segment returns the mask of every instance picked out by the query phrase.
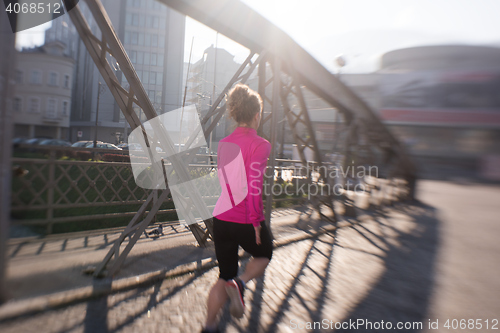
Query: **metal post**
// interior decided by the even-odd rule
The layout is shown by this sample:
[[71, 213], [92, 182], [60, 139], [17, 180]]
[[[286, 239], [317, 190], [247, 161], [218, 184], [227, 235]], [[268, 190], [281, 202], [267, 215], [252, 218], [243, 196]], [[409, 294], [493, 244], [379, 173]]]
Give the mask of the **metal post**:
[[194, 42], [194, 37], [193, 35], [191, 46], [189, 58], [189, 61], [186, 76], [186, 80], [184, 94], [182, 106], [183, 108], [185, 105], [187, 93], [187, 89], [189, 74], [190, 69], [191, 61], [192, 50]]
[[46, 230], [46, 234], [51, 234], [53, 226], [54, 208], [53, 209], [54, 201], [54, 190], [56, 186], [55, 181], [55, 149], [50, 149], [49, 154], [48, 178], [47, 201], [47, 218], [48, 222]]
[[123, 134], [122, 143], [123, 143], [127, 142], [128, 144], [127, 135], [128, 135], [127, 130], [127, 122], [125, 118], [124, 119], [124, 123]]
[[276, 163], [276, 144], [277, 134], [275, 128], [278, 118], [278, 111], [280, 106], [279, 93], [281, 89], [281, 85], [280, 74], [281, 71], [280, 66], [280, 61], [277, 56], [274, 56], [273, 73], [274, 73], [273, 82], [272, 114], [271, 119], [271, 138], [270, 136], [271, 144], [271, 152], [269, 158], [269, 163], [268, 170], [270, 170], [268, 180], [269, 192], [266, 198], [266, 205], [265, 218], [268, 229], [271, 233], [271, 237], [273, 238], [270, 226], [271, 213], [272, 207], [272, 203], [273, 199], [272, 190], [274, 183], [274, 174]]
[[11, 179], [12, 175], [11, 164], [11, 156], [12, 116], [10, 99], [13, 94], [13, 86], [11, 83], [14, 68], [16, 68], [15, 60], [16, 53], [14, 47], [15, 35], [12, 31], [8, 21], [7, 14], [4, 12], [0, 14], [0, 45], [2, 45], [0, 60], [0, 304], [6, 301], [8, 297], [5, 283], [7, 264], [7, 244], [9, 232], [10, 214]]
[[94, 139], [93, 148], [96, 148], [97, 146], [97, 139], [98, 121], [98, 117], [100, 100], [101, 86], [101, 82], [98, 83], [97, 103], [96, 111], [95, 128], [95, 132]]
[[[216, 41], [214, 51], [214, 70], [213, 85], [213, 89], [212, 93], [210, 97], [210, 104], [209, 111], [212, 105], [212, 100], [215, 99], [216, 85], [217, 56], [218, 38], [219, 33], [217, 31], [216, 36]], [[209, 144], [209, 151], [212, 152], [213, 150], [213, 132], [217, 130], [216, 129], [215, 127], [210, 133]], [[211, 117], [211, 122], [213, 121], [213, 117]]]
[[[262, 58], [258, 66], [258, 92], [261, 97], [263, 101], [263, 108], [262, 115], [264, 118], [264, 112], [266, 109], [266, 66], [267, 62], [266, 57], [262, 57]], [[259, 125], [258, 133], [261, 137], [263, 134], [263, 126], [264, 122], [262, 119]]]

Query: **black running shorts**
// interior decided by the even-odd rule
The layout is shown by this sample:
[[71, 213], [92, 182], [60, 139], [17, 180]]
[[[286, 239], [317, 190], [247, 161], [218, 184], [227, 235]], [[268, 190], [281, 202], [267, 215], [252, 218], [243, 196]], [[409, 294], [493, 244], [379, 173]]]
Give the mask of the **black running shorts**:
[[261, 222], [261, 244], [257, 246], [255, 236], [255, 230], [252, 224], [244, 224], [220, 220], [215, 217], [213, 219], [214, 223], [213, 228], [216, 255], [219, 265], [220, 273], [219, 278], [226, 280], [230, 280], [238, 275], [238, 252], [239, 246], [256, 258], [266, 258], [271, 259], [273, 250], [272, 240], [264, 221]]

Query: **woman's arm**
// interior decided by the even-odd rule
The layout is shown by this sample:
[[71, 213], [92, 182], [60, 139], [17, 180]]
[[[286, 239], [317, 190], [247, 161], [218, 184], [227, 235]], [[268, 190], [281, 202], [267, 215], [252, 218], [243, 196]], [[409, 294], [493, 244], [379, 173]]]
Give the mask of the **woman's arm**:
[[254, 227], [259, 227], [262, 219], [262, 209], [263, 211], [262, 202], [263, 178], [266, 168], [269, 155], [271, 150], [270, 142], [264, 141], [256, 147], [250, 159], [250, 165], [248, 178], [249, 180], [249, 184], [247, 206], [249, 214], [249, 220]]

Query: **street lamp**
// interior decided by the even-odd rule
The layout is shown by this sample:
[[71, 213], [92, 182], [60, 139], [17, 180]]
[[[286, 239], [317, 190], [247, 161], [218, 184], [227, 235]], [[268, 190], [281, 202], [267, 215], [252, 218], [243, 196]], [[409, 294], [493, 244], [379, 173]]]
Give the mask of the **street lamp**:
[[341, 54], [335, 58], [335, 60], [338, 67], [339, 67], [338, 74], [340, 74], [340, 69], [346, 65], [346, 61], [343, 55]]
[[95, 128], [95, 134], [94, 139], [93, 148], [96, 148], [97, 144], [97, 137], [98, 123], [98, 119], [100, 95], [103, 91], [104, 93], [105, 88], [106, 87], [102, 86], [101, 82], [98, 83], [97, 103], [96, 111]]
[[[208, 109], [209, 111], [212, 105], [212, 95], [211, 95], [208, 93], [203, 94], [199, 93], [196, 94], [199, 98], [204, 99], [209, 99], [209, 105], [207, 105]], [[210, 132], [209, 141], [209, 143], [208, 143], [210, 154], [212, 151], [212, 135], [215, 128]], [[211, 123], [213, 120], [213, 116], [210, 117]]]
[[[336, 153], [337, 147], [337, 145], [340, 138], [340, 126], [339, 124], [341, 119], [340, 118], [340, 113], [337, 107], [335, 117], [336, 115], [335, 128], [335, 140], [333, 149]], [[344, 56], [341, 54], [335, 58], [335, 61], [338, 67], [337, 77], [340, 82], [340, 77], [341, 69], [346, 65], [346, 61]]]

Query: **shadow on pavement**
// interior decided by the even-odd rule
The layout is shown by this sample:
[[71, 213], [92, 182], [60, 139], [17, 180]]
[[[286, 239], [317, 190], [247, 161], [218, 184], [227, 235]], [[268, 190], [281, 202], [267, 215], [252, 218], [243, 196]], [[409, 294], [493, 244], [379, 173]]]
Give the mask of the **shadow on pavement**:
[[[398, 322], [410, 325], [403, 329], [397, 329], [397, 331], [412, 332], [418, 332], [427, 327], [427, 315], [429, 308], [429, 304], [434, 285], [436, 257], [440, 241], [440, 222], [433, 207], [423, 204], [394, 207], [398, 211], [413, 218], [419, 227], [410, 233], [400, 233], [399, 238], [401, 245], [399, 249], [385, 241], [389, 249], [386, 253], [385, 264], [385, 272], [367, 295], [350, 313], [349, 317], [342, 321], [353, 321], [362, 320], [373, 323], [365, 326], [361, 329], [341, 329], [337, 332], [373, 332], [386, 331], [375, 325], [383, 320], [392, 324], [394, 330]], [[387, 226], [382, 215], [374, 216], [377, 223]], [[420, 328], [417, 323], [423, 323]], [[358, 232], [366, 232], [358, 229]]]
[[[85, 317], [83, 323], [84, 329], [84, 333], [102, 332], [103, 333], [108, 332], [108, 298], [106, 297], [102, 297], [92, 300], [88, 301], [86, 305], [86, 310]], [[94, 280], [94, 289], [111, 289], [111, 281], [100, 281]]]
[[[68, 266], [60, 269], [46, 269], [38, 271], [37, 274], [31, 274], [8, 280], [8, 285], [10, 289], [16, 292], [16, 297], [20, 298], [32, 296], [39, 296], [54, 292], [58, 292], [71, 289], [77, 287], [92, 286], [92, 277], [82, 273], [89, 266], [96, 266], [101, 262], [99, 261], [83, 263], [74, 263], [68, 262]], [[184, 244], [171, 248], [161, 249], [147, 253], [135, 254], [128, 257], [118, 274], [118, 278], [124, 278], [131, 277], [168, 268], [173, 269], [188, 262], [200, 261], [214, 256], [212, 247], [202, 248], [188, 244]], [[101, 256], [94, 256], [102, 261]]]
[[[227, 305], [223, 312], [219, 326], [222, 332], [290, 332], [290, 318], [296, 318], [313, 322], [320, 322], [324, 319], [335, 319], [341, 322], [356, 321], [360, 319], [374, 323], [421, 322], [426, 327], [430, 299], [434, 286], [436, 257], [440, 241], [440, 222], [434, 208], [424, 204], [400, 205], [387, 210], [371, 212], [365, 223], [363, 218], [343, 221], [343, 227], [310, 240], [293, 243], [276, 251], [276, 259], [267, 270], [265, 276], [256, 280], [254, 290], [248, 290], [248, 312], [244, 320], [237, 321], [231, 318]], [[181, 327], [201, 327], [204, 314], [204, 303], [211, 283], [215, 282], [216, 271], [209, 270], [181, 277], [178, 281], [163, 280], [151, 285], [97, 298], [69, 308], [76, 316], [67, 327], [53, 331], [59, 333], [73, 330], [100, 333], [116, 332], [144, 324], [144, 319], [154, 312], [157, 319], [168, 319], [175, 314], [165, 309], [189, 306], [193, 311], [185, 320], [192, 321], [181, 323]], [[367, 280], [366, 291], [356, 294], [350, 283], [361, 278], [367, 262], [379, 265], [378, 273]], [[384, 330], [364, 326], [356, 329], [339, 329], [338, 332], [372, 332]], [[93, 288], [111, 288], [104, 280], [99, 281], [93, 280]], [[356, 264], [353, 258], [364, 258], [350, 274], [345, 271]], [[392, 329], [398, 332], [413, 332], [422, 331], [417, 327], [409, 329]], [[333, 330], [317, 328], [297, 331], [326, 332]], [[351, 297], [352, 302], [339, 299], [346, 296]], [[137, 261], [131, 260], [128, 265], [137, 266]], [[146, 259], [138, 255], [139, 262]], [[159, 251], [160, 257], [166, 253]]]
[[[336, 283], [331, 281], [334, 268], [335, 248], [342, 248], [361, 252], [383, 260], [384, 272], [370, 287], [367, 294], [361, 298], [340, 322], [356, 321], [360, 319], [374, 323], [383, 321], [390, 322], [395, 326], [398, 322], [409, 323], [422, 323], [423, 327], [427, 327], [427, 316], [431, 294], [434, 286], [436, 256], [440, 238], [440, 223], [434, 207], [419, 203], [414, 205], [403, 205], [391, 208], [392, 212], [403, 214], [415, 223], [416, 228], [408, 232], [399, 230], [394, 224], [398, 223], [397, 218], [389, 222], [382, 211], [370, 212], [373, 221], [371, 227], [377, 227], [381, 230], [385, 229], [397, 234], [398, 245], [396, 247], [383, 233], [376, 233], [355, 220], [350, 220], [351, 225], [347, 227], [355, 232], [349, 235], [358, 235], [376, 249], [380, 254], [368, 252], [362, 249], [350, 248], [343, 245], [342, 238], [338, 238], [338, 233], [331, 233], [326, 236], [316, 238], [308, 248], [305, 258], [287, 290], [282, 290], [284, 296], [272, 311], [270, 323], [267, 327], [262, 321], [263, 308], [270, 306], [263, 303], [263, 294], [273, 291], [269, 289], [264, 290], [263, 278], [256, 281], [256, 286], [250, 306], [248, 326], [244, 327], [231, 318], [226, 307], [220, 325], [221, 333], [231, 326], [242, 332], [281, 332], [284, 326], [289, 326], [287, 321], [291, 318], [287, 315], [297, 303], [305, 310], [304, 316], [312, 322], [321, 322], [325, 317], [324, 312], [332, 295], [328, 295], [329, 284]], [[307, 283], [301, 281], [301, 277], [307, 274], [306, 270], [311, 270], [321, 281], [320, 286], [308, 295], [302, 291], [308, 288]], [[337, 329], [336, 332], [375, 332], [386, 331], [369, 325], [355, 329]], [[316, 265], [317, 261], [310, 258], [319, 252], [328, 261], [323, 265]], [[414, 332], [422, 331], [420, 327], [414, 326], [409, 329], [400, 329], [395, 331]], [[328, 332], [334, 330], [318, 328], [306, 331], [317, 332]]]

